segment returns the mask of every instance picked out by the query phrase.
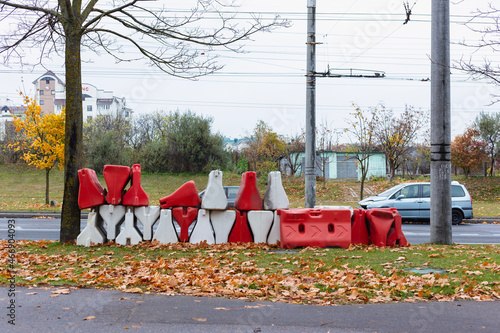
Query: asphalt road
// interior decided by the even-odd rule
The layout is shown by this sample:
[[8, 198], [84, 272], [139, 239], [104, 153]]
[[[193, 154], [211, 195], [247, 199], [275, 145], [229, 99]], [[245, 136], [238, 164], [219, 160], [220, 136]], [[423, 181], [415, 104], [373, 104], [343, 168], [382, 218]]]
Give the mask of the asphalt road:
[[[265, 332], [403, 332], [497, 332], [500, 325], [500, 302], [477, 302], [467, 301], [420, 303], [404, 303], [332, 306], [319, 306], [227, 299], [221, 297], [207, 298], [184, 296], [169, 296], [154, 294], [134, 294], [111, 290], [85, 289], [73, 289], [67, 294], [62, 294], [53, 298], [55, 289], [30, 289], [17, 287], [15, 297], [8, 297], [8, 288], [1, 286], [0, 291], [0, 332], [124, 332], [124, 330], [142, 332], [248, 332], [252, 333]], [[8, 312], [7, 307], [13, 298], [15, 306], [14, 313], [15, 327], [7, 322], [13, 318], [7, 316]]]
[[[500, 224], [470, 224], [464, 223], [452, 227], [453, 235], [453, 242], [463, 244], [500, 244]], [[36, 219], [22, 218], [20, 219], [15, 219], [15, 239], [22, 239], [39, 240], [43, 239], [50, 240], [59, 240], [60, 219]], [[403, 231], [409, 242], [413, 244], [429, 243], [430, 239], [429, 224], [403, 224]], [[8, 218], [0, 218], [0, 239], [6, 239], [8, 234]], [[82, 231], [86, 224], [86, 220], [82, 220], [81, 227]], [[140, 223], [138, 228], [141, 229]]]

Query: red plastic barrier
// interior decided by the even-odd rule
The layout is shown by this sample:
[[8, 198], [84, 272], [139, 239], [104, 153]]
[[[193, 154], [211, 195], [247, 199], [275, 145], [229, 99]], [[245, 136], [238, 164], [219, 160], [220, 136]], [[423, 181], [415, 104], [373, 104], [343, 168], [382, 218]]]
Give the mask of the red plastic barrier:
[[131, 170], [132, 177], [131, 186], [128, 190], [123, 196], [123, 205], [128, 206], [149, 206], [149, 198], [145, 191], [141, 185], [141, 167], [138, 163], [132, 166], [132, 172]]
[[366, 211], [366, 217], [369, 229], [371, 242], [377, 246], [394, 246], [398, 244], [401, 246], [406, 246], [407, 241], [401, 229], [401, 217], [395, 208], [376, 208]]
[[364, 244], [368, 245], [370, 242], [370, 238], [366, 222], [366, 210], [362, 209], [354, 209], [351, 224], [352, 229], [351, 234], [351, 244]]
[[99, 206], [105, 203], [106, 190], [102, 186], [99, 182], [95, 171], [91, 169], [86, 168], [78, 170], [79, 184], [79, 191], [78, 202], [80, 209], [84, 209]]
[[406, 238], [402, 230], [402, 219], [400, 215], [397, 211], [398, 210], [394, 209], [396, 214], [393, 227], [390, 229], [386, 244], [389, 246], [406, 246], [408, 243]]
[[186, 207], [198, 207], [201, 201], [198, 194], [194, 181], [188, 181], [176, 190], [171, 194], [165, 197], [160, 199], [160, 205], [162, 209], [166, 209], [179, 206]]
[[179, 240], [182, 242], [189, 242], [189, 227], [196, 219], [198, 215], [198, 208], [192, 207], [176, 207], [172, 209], [172, 214], [175, 220], [179, 225], [181, 229]]
[[112, 165], [105, 165], [103, 171], [103, 175], [106, 182], [107, 187], [108, 191], [106, 198], [108, 204], [116, 205], [121, 204], [123, 195], [124, 189], [128, 182], [130, 178], [130, 167], [126, 166]]
[[228, 242], [238, 243], [238, 242], [242, 243], [246, 243], [253, 242], [253, 238], [248, 224], [247, 217], [247, 211], [240, 211], [236, 210], [236, 219], [232, 229], [228, 238]]
[[344, 248], [349, 247], [351, 240], [351, 211], [346, 209], [341, 209], [337, 210], [331, 209], [291, 209], [289, 210], [277, 210], [279, 216], [280, 214], [281, 234], [281, 246], [284, 248], [290, 248], [310, 246], [317, 247], [335, 246]]
[[235, 199], [234, 206], [236, 210], [248, 211], [251, 210], [261, 210], [262, 206], [262, 199], [259, 192], [257, 188], [256, 181], [257, 180], [256, 173], [252, 171], [248, 171], [242, 175], [241, 184], [239, 190]]

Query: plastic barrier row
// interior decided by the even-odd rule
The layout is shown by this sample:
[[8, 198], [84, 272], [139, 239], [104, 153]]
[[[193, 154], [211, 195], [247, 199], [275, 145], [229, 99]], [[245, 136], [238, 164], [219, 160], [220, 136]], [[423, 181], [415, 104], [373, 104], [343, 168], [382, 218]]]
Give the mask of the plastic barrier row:
[[[250, 242], [275, 244], [280, 240], [279, 217], [274, 211], [251, 211], [247, 212], [232, 210], [221, 211], [217, 210], [209, 211], [204, 209], [179, 207], [171, 209], [162, 209], [158, 206], [142, 207], [127, 207], [119, 205], [101, 205], [97, 211], [93, 210], [89, 213], [87, 225], [77, 238], [77, 245], [89, 246], [93, 244], [103, 244], [108, 240], [123, 245], [135, 245], [142, 241], [156, 240], [165, 244], [179, 242], [177, 241], [195, 243], [205, 242], [209, 244], [232, 242]], [[158, 222], [157, 229], [153, 232], [153, 226]], [[138, 226], [139, 222], [142, 226], [142, 233]]]
[[281, 247], [290, 248], [310, 246], [319, 247], [347, 247], [351, 244], [373, 244], [377, 246], [407, 246], [407, 241], [401, 229], [401, 217], [395, 208], [365, 210], [361, 209], [352, 210], [345, 207], [317, 207], [313, 209], [300, 209], [278, 210], [277, 214], [281, 217]]
[[[137, 164], [131, 168], [126, 166], [105, 165], [103, 171], [103, 175], [107, 186], [107, 190], [100, 184], [94, 170], [90, 169], [82, 169], [78, 171], [79, 181], [79, 194], [78, 201], [80, 209], [85, 209], [99, 206], [106, 203], [114, 205], [137, 206], [149, 206], [149, 198], [141, 185], [141, 166]], [[125, 192], [125, 188], [129, 181], [131, 181], [131, 187]]]
[[[90, 169], [79, 170], [80, 184], [79, 204], [81, 208], [92, 208], [86, 227], [78, 237], [77, 244], [87, 246], [113, 240], [120, 244], [136, 244], [144, 240], [157, 240], [162, 243], [183, 242], [198, 243], [204, 241], [208, 244], [230, 242], [248, 242], [276, 244], [279, 240], [283, 248], [292, 248], [302, 246], [324, 247], [328, 246], [347, 247], [351, 244], [374, 244], [378, 246], [403, 246], [407, 243], [401, 228], [401, 218], [395, 209], [354, 210], [349, 207], [318, 206], [313, 209], [289, 209], [289, 202], [281, 182], [281, 173], [272, 171], [268, 177], [268, 184], [263, 200], [257, 188], [255, 172], [246, 172], [242, 176], [240, 188], [235, 200], [235, 210], [227, 210], [227, 199], [222, 183], [222, 172], [218, 170], [211, 171], [204, 197], [200, 198], [194, 182], [190, 181], [184, 184], [171, 194], [159, 200], [161, 206], [148, 206], [149, 200], [147, 195], [140, 185], [140, 165], [135, 165], [131, 168], [123, 166], [108, 166], [104, 167], [104, 176], [108, 189], [106, 190], [99, 184], [95, 172]], [[130, 179], [132, 184], [128, 190], [123, 190]], [[159, 221], [158, 225], [153, 235], [153, 226]], [[142, 233], [138, 227], [138, 222], [142, 225]]]

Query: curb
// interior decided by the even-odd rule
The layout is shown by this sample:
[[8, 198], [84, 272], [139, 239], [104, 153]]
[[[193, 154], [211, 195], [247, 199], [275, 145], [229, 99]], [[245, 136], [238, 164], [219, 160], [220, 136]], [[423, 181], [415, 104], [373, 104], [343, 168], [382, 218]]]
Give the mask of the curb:
[[[50, 218], [61, 219], [61, 212], [49, 211], [0, 211], [0, 218], [22, 218], [37, 219]], [[81, 219], [88, 219], [88, 212], [81, 212]]]

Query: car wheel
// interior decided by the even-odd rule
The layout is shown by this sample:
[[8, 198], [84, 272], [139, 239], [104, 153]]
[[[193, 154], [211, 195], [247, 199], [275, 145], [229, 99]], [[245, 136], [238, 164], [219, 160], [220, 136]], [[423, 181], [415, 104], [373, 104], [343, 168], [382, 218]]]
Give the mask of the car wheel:
[[461, 223], [463, 219], [463, 215], [462, 212], [456, 209], [452, 210], [452, 223], [453, 225], [457, 225]]

